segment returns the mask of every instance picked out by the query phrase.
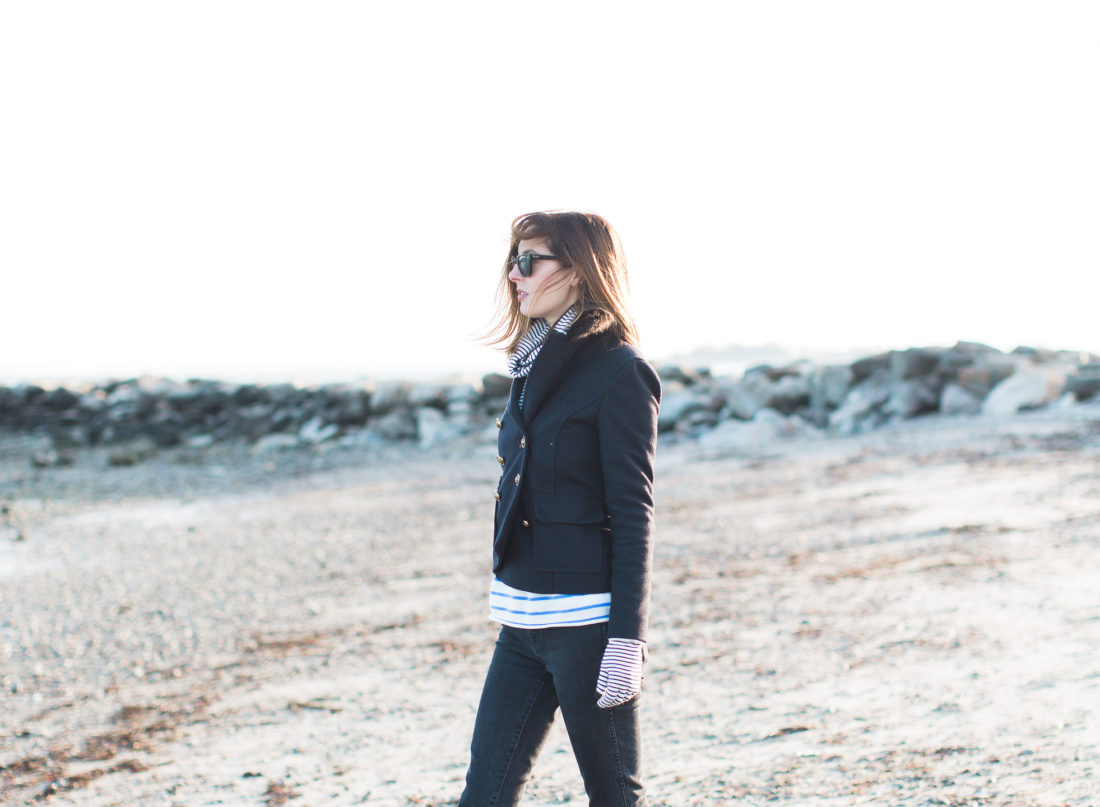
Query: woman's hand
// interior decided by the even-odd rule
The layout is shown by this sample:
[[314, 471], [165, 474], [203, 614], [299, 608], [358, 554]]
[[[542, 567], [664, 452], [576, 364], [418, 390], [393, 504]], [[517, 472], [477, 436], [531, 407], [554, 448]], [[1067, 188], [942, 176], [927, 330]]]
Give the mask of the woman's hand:
[[620, 638], [609, 638], [601, 663], [595, 693], [600, 696], [596, 706], [600, 708], [609, 708], [627, 702], [641, 692], [642, 672], [645, 656], [645, 643], [639, 640]]

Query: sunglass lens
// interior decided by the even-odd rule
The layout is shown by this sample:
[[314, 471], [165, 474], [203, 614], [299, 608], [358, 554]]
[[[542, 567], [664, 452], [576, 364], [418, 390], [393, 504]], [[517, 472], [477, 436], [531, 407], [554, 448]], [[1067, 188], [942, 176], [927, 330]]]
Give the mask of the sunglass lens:
[[522, 276], [526, 277], [530, 277], [532, 270], [532, 257], [528, 254], [525, 254], [517, 256], [516, 263]]

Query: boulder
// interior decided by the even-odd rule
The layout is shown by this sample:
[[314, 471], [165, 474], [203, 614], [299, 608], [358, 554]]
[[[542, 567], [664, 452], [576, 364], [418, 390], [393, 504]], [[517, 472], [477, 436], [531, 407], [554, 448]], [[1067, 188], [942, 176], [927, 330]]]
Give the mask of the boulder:
[[412, 386], [408, 393], [407, 402], [411, 407], [416, 408], [431, 406], [442, 411], [446, 406], [446, 387], [442, 384], [427, 382], [421, 382]]
[[940, 397], [940, 412], [945, 415], [976, 414], [982, 410], [982, 402], [980, 398], [956, 383], [948, 383], [944, 388]]
[[326, 419], [343, 427], [358, 427], [364, 425], [370, 413], [372, 388], [367, 388], [357, 385], [343, 385], [327, 389], [325, 413]]
[[720, 411], [721, 419], [733, 417], [742, 420], [750, 420], [762, 406], [761, 401], [751, 393], [743, 381], [735, 381], [729, 377], [715, 380], [713, 387], [716, 396], [721, 402]]
[[1073, 374], [1066, 378], [1065, 392], [1072, 393], [1077, 401], [1086, 401], [1096, 396], [1100, 391], [1100, 364], [1084, 364]]
[[658, 375], [663, 385], [672, 382], [677, 382], [686, 386], [692, 386], [704, 380], [704, 375], [696, 370], [679, 365], [664, 365], [657, 369]]
[[792, 414], [797, 410], [808, 406], [810, 399], [811, 380], [809, 376], [803, 375], [786, 375], [775, 382], [770, 395], [765, 402], [765, 406], [786, 415]]
[[428, 448], [445, 443], [462, 435], [464, 431], [461, 425], [448, 418], [435, 407], [425, 406], [417, 410], [416, 415], [417, 439], [421, 448]]
[[1020, 411], [1038, 408], [1058, 399], [1062, 393], [1066, 383], [1066, 373], [1055, 369], [1032, 366], [1024, 366], [993, 388], [983, 403], [982, 412], [988, 415], [1010, 415]]
[[721, 418], [718, 412], [705, 409], [695, 409], [677, 422], [676, 429], [679, 433], [696, 434], [711, 429], [720, 422]]
[[751, 421], [725, 420], [698, 438], [698, 445], [708, 449], [731, 450], [757, 450], [765, 448], [778, 440], [809, 436], [818, 434], [815, 429], [799, 417], [787, 417], [773, 409], [765, 408], [760, 410]]
[[304, 443], [311, 444], [318, 444], [331, 439], [337, 436], [339, 432], [339, 427], [335, 424], [330, 423], [326, 424], [320, 417], [314, 417], [303, 424], [298, 433], [298, 440]]
[[394, 440], [415, 439], [418, 435], [418, 426], [416, 418], [408, 409], [403, 408], [391, 411], [377, 419], [368, 422], [368, 427], [371, 431], [388, 440]]
[[265, 435], [259, 438], [253, 445], [253, 451], [257, 453], [267, 453], [288, 450], [296, 447], [300, 444], [297, 435], [285, 433], [274, 433]]
[[272, 398], [270, 390], [262, 386], [253, 384], [243, 384], [236, 389], [230, 396], [233, 402], [241, 406], [246, 406], [270, 402]]
[[89, 445], [91, 441], [87, 426], [81, 425], [52, 424], [46, 429], [53, 443], [54, 448], [60, 451], [75, 449]]
[[480, 396], [480, 392], [473, 384], [466, 382], [454, 383], [446, 385], [444, 389], [444, 397], [448, 410], [453, 404], [462, 403], [470, 406], [477, 401]]
[[676, 428], [677, 423], [688, 414], [693, 411], [706, 408], [707, 404], [707, 399], [689, 390], [676, 391], [663, 395], [658, 416], [658, 432], [670, 431]]
[[863, 358], [852, 363], [851, 368], [853, 375], [853, 380], [858, 383], [868, 379], [873, 375], [888, 371], [889, 367], [890, 357], [890, 353], [883, 353]]
[[886, 372], [884, 371], [869, 377], [853, 386], [842, 405], [828, 416], [828, 429], [833, 433], [846, 436], [861, 433], [879, 425], [886, 420], [886, 415], [881, 412], [881, 407], [890, 398], [892, 386]]
[[372, 414], [386, 414], [407, 405], [409, 400], [409, 395], [412, 385], [403, 381], [388, 381], [379, 383], [371, 396], [370, 407]]
[[960, 369], [955, 379], [956, 383], [964, 389], [981, 399], [985, 397], [996, 386], [1016, 371], [1017, 362], [1010, 357], [998, 355], [983, 358], [974, 364]]
[[789, 414], [809, 404], [811, 383], [810, 376], [785, 370], [765, 366], [752, 369], [746, 372], [742, 380], [742, 389], [753, 404], [753, 415], [761, 408], [772, 408], [785, 414]]
[[482, 389], [484, 396], [488, 398], [507, 397], [510, 393], [512, 378], [508, 375], [497, 373], [490, 373], [482, 377]]
[[896, 381], [891, 384], [890, 395], [881, 409], [886, 415], [904, 418], [909, 418], [922, 414], [935, 411], [939, 402], [939, 393], [926, 379], [920, 380], [906, 380]]
[[57, 387], [46, 394], [43, 399], [42, 405], [55, 410], [66, 410], [77, 406], [80, 400], [80, 396], [73, 392], [63, 387]]
[[1013, 349], [1012, 354], [1039, 364], [1052, 363], [1059, 359], [1060, 355], [1058, 351], [1042, 348], [1021, 345]]
[[179, 444], [182, 440], [188, 425], [185, 419], [175, 412], [169, 410], [161, 412], [146, 422], [144, 430], [146, 435], [159, 447], [171, 447]]
[[891, 351], [888, 355], [888, 369], [892, 379], [899, 381], [923, 377], [933, 374], [937, 368], [943, 355], [946, 351], [941, 348], [912, 348], [902, 351]]
[[834, 409], [842, 404], [850, 389], [855, 377], [850, 365], [828, 365], [815, 368], [810, 378], [809, 389], [810, 409], [823, 411]]

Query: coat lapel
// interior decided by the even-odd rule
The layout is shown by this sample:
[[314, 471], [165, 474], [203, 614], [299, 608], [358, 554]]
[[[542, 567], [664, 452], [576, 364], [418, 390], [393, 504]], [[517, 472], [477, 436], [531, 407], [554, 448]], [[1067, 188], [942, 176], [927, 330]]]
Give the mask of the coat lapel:
[[529, 427], [542, 404], [557, 386], [558, 380], [570, 360], [580, 348], [582, 340], [571, 339], [568, 335], [552, 330], [548, 335], [532, 367], [526, 382], [522, 418]]

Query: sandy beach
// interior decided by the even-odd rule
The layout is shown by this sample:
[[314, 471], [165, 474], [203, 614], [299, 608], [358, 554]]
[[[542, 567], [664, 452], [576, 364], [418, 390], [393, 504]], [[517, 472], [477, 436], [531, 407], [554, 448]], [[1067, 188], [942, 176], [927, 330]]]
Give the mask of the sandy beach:
[[[244, 446], [167, 449], [131, 467], [108, 467], [105, 449], [81, 450], [73, 467], [31, 468], [32, 440], [7, 436], [0, 444], [0, 802], [10, 805], [454, 805], [461, 791], [477, 697], [497, 629], [486, 617], [492, 494], [498, 471], [491, 440], [481, 435], [440, 450], [322, 447], [260, 454]], [[853, 437], [780, 441], [733, 453], [682, 439], [661, 444], [657, 472], [658, 533], [650, 653], [644, 692], [648, 782], [653, 805], [995, 805], [1033, 807], [1100, 805], [1100, 404], [1077, 404], [1012, 417], [924, 417]], [[560, 725], [555, 728], [529, 786], [525, 805], [586, 804], [580, 778]]]

